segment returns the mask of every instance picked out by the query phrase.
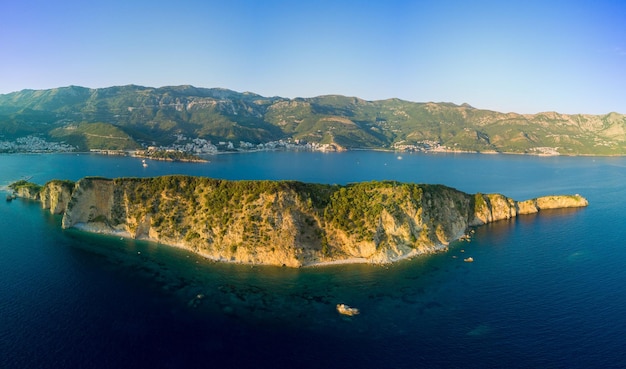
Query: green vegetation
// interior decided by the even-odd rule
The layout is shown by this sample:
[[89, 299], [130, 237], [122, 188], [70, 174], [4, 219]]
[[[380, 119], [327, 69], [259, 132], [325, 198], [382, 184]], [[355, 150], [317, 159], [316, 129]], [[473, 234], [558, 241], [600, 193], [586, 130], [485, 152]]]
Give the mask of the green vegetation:
[[474, 213], [481, 213], [484, 209], [488, 207], [488, 205], [482, 193], [477, 193], [473, 196], [471, 206], [472, 210], [473, 209]]
[[268, 240], [263, 236], [280, 226], [280, 220], [289, 213], [301, 222], [303, 229], [311, 229], [309, 237], [317, 242], [323, 253], [329, 253], [329, 245], [318, 222], [323, 222], [327, 226], [345, 231], [359, 240], [370, 240], [375, 236], [383, 210], [399, 221], [407, 209], [419, 209], [423, 191], [419, 185], [393, 182], [367, 182], [345, 186], [314, 184], [291, 181], [231, 181], [175, 175], [152, 178], [115, 179], [116, 188], [127, 200], [129, 216], [139, 221], [151, 213], [151, 225], [167, 236], [184, 238], [188, 242], [202, 239], [207, 233], [222, 237], [243, 218], [247, 233], [255, 241]]
[[135, 153], [136, 156], [148, 158], [157, 160], [176, 161], [192, 161], [197, 162], [206, 161], [198, 156], [188, 153], [180, 151], [166, 150], [147, 150], [143, 151], [139, 151]]
[[41, 190], [42, 186], [39, 185], [25, 180], [20, 180], [7, 185], [9, 186], [7, 187], [16, 192], [21, 189], [26, 189], [31, 193], [37, 193]]
[[62, 187], [70, 191], [71, 192], [75, 184], [75, 182], [68, 180], [64, 180], [54, 179], [45, 184], [47, 185], [50, 184], [54, 184]]
[[63, 127], [56, 128], [49, 132], [50, 137], [56, 139], [61, 140], [82, 150], [89, 150], [93, 149], [106, 150], [124, 150], [135, 149], [140, 147], [134, 140], [134, 139], [118, 127], [108, 123], [103, 123], [98, 122], [94, 123], [82, 123], [75, 125], [67, 125]]
[[75, 86], [41, 91], [26, 90], [0, 96], [0, 137], [9, 138], [38, 135], [50, 140], [62, 141], [83, 149], [101, 149], [122, 150], [138, 148], [140, 143], [148, 145], [170, 145], [177, 134], [219, 142], [223, 141], [261, 143], [283, 139], [299, 139], [309, 142], [334, 144], [349, 148], [421, 148], [434, 145], [446, 150], [576, 155], [581, 154], [626, 155], [626, 116], [615, 113], [603, 115], [566, 115], [550, 112], [532, 115], [507, 114], [448, 103], [415, 103], [396, 99], [369, 101], [343, 96], [326, 96], [292, 99], [269, 97], [220, 89], [205, 89], [186, 86], [151, 88], [132, 85], [99, 89], [89, 89]]
[[[304, 183], [293, 181], [232, 181], [177, 175], [159, 177], [106, 179], [97, 177], [85, 177], [74, 185], [69, 181], [50, 181], [41, 193], [39, 186], [23, 181], [12, 184], [11, 188], [20, 190], [19, 197], [42, 200], [55, 213], [65, 204], [62, 223], [65, 228], [88, 222], [102, 223], [111, 230], [128, 232], [130, 237], [151, 239], [164, 244], [179, 246], [215, 259], [292, 266], [301, 266], [311, 262], [337, 260], [342, 258], [361, 257], [379, 262], [420, 252], [431, 252], [458, 238], [471, 222], [496, 220], [515, 216], [516, 202], [501, 195], [469, 195], [446, 186], [404, 183], [391, 181], [355, 183], [343, 186]], [[588, 204], [583, 198], [564, 196], [549, 196], [536, 199], [538, 208], [578, 207]], [[492, 214], [487, 217], [477, 213], [482, 207]], [[526, 211], [533, 211], [531, 204], [524, 204]]]
[[370, 240], [374, 238], [381, 222], [383, 211], [391, 216], [396, 222], [401, 223], [405, 213], [417, 211], [421, 206], [423, 191], [420, 185], [387, 181], [379, 182], [375, 181], [353, 184], [343, 187], [332, 193], [328, 204], [324, 209], [324, 218], [326, 222], [348, 233], [356, 236], [358, 240]]

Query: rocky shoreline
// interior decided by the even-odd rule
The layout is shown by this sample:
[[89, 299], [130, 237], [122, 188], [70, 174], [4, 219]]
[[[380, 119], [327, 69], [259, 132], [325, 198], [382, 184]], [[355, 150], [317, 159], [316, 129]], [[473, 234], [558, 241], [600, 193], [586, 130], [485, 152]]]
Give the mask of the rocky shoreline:
[[187, 176], [165, 176], [152, 178], [84, 178], [75, 183], [67, 181], [51, 181], [43, 186], [27, 185], [13, 189], [18, 196], [41, 201], [42, 207], [56, 214], [63, 214], [62, 227], [151, 241], [185, 249], [216, 261], [296, 267], [358, 262], [375, 263], [390, 263], [413, 256], [446, 250], [450, 243], [466, 236], [471, 227], [547, 209], [587, 206], [588, 201], [579, 195], [554, 195], [523, 201], [516, 201], [500, 194], [467, 194], [449, 187], [395, 182], [364, 182], [345, 186], [313, 184], [291, 181], [229, 181]]

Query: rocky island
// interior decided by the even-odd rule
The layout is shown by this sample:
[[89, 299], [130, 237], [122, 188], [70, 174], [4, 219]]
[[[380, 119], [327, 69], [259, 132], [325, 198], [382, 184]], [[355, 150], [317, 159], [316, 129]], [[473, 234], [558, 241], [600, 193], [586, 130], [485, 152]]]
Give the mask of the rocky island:
[[186, 249], [217, 261], [297, 267], [327, 263], [352, 262], [387, 263], [415, 255], [445, 250], [450, 243], [465, 236], [470, 227], [548, 209], [588, 206], [587, 200], [579, 195], [546, 196], [524, 201], [516, 201], [499, 194], [468, 194], [446, 186], [405, 183], [390, 181], [355, 183], [344, 186], [306, 183], [294, 181], [231, 181], [189, 176], [165, 176], [152, 178], [114, 178], [86, 177], [76, 182], [53, 180], [42, 186], [23, 181], [10, 186], [17, 196], [37, 200], [54, 214], [63, 214], [62, 227], [147, 240]]

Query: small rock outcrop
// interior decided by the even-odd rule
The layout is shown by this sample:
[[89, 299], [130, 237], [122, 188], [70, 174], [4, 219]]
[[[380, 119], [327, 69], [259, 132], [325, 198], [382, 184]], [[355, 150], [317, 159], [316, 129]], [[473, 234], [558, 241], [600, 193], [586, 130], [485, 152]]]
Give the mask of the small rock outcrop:
[[87, 177], [76, 182], [52, 181], [44, 186], [39, 195], [43, 207], [56, 214], [63, 213], [62, 226], [153, 241], [187, 249], [214, 260], [256, 264], [266, 264], [296, 267], [329, 262], [355, 262], [388, 263], [408, 256], [444, 250], [448, 244], [464, 235], [470, 227], [547, 209], [586, 206], [588, 202], [579, 195], [550, 196], [519, 202], [498, 194], [480, 194], [470, 195], [446, 186], [402, 183], [392, 181], [356, 183], [345, 186], [314, 184], [291, 181], [230, 181], [188, 176], [166, 176], [153, 178], [127, 178], [111, 179]]
[[39, 189], [31, 187], [20, 187], [15, 190], [15, 194], [17, 197], [22, 198], [33, 200], [39, 200], [40, 192], [39, 194]]
[[470, 223], [471, 226], [476, 226], [499, 220], [509, 219], [519, 215], [536, 213], [541, 210], [578, 207], [584, 207], [588, 205], [588, 201], [583, 197], [578, 194], [572, 195], [545, 196], [523, 201], [516, 201], [499, 194], [476, 194], [473, 199], [474, 209], [474, 216]]

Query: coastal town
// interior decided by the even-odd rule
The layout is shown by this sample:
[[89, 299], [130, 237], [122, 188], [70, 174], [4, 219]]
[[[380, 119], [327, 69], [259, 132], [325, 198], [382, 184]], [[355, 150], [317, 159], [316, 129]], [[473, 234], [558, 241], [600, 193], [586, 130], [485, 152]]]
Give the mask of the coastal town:
[[272, 141], [264, 143], [254, 144], [249, 142], [241, 141], [236, 145], [230, 141], [219, 141], [215, 143], [205, 139], [199, 138], [190, 138], [178, 133], [174, 144], [167, 146], [149, 146], [147, 150], [162, 150], [169, 151], [173, 150], [187, 153], [200, 155], [205, 154], [216, 154], [220, 152], [253, 151], [271, 151], [278, 150], [301, 151], [320, 151], [325, 152], [346, 150], [337, 144], [323, 144], [290, 139], [284, 140]]
[[[255, 144], [250, 142], [240, 141], [237, 145], [230, 141], [219, 141], [214, 143], [208, 139], [187, 137], [181, 134], [177, 134], [173, 143], [169, 145], [144, 145], [144, 148], [137, 150], [127, 150], [91, 149], [89, 152], [108, 155], [126, 155], [167, 160], [194, 161], [203, 161], [197, 159], [203, 156], [213, 155], [221, 153], [236, 152], [273, 151], [279, 150], [292, 151], [342, 152], [347, 149], [335, 143], [323, 143], [308, 142], [296, 139], [281, 140]], [[64, 142], [51, 142], [41, 137], [31, 135], [11, 140], [3, 140], [0, 136], [0, 153], [57, 153], [78, 152], [77, 148]], [[392, 151], [411, 152], [459, 152], [434, 140], [425, 140], [420, 142], [410, 143], [403, 141], [393, 144]], [[557, 148], [547, 147], [536, 147], [529, 150], [528, 154], [543, 156], [550, 156], [559, 155]]]
[[431, 140], [425, 140], [413, 144], [409, 144], [404, 141], [398, 142], [393, 146], [394, 150], [398, 151], [411, 152], [445, 152], [449, 151], [449, 148], [440, 144], [439, 142]]
[[[189, 138], [182, 135], [175, 135], [175, 142], [169, 145], [145, 145], [144, 149], [127, 151], [121, 150], [99, 149], [91, 149], [90, 152], [111, 155], [125, 155], [148, 156], [158, 152], [178, 152], [191, 155], [212, 155], [224, 152], [243, 152], [283, 150], [296, 151], [312, 151], [329, 152], [344, 151], [344, 148], [336, 144], [324, 144], [288, 139], [255, 144], [249, 142], [241, 141], [237, 145], [230, 141], [219, 141], [215, 143], [201, 138]], [[0, 153], [57, 153], [78, 152], [77, 148], [63, 142], [51, 142], [41, 137], [29, 135], [12, 140], [0, 140]]]
[[42, 138], [35, 136], [27, 136], [18, 138], [12, 141], [8, 140], [0, 140], [0, 153], [56, 153], [71, 152], [76, 150], [76, 147], [60, 142], [50, 142]]

